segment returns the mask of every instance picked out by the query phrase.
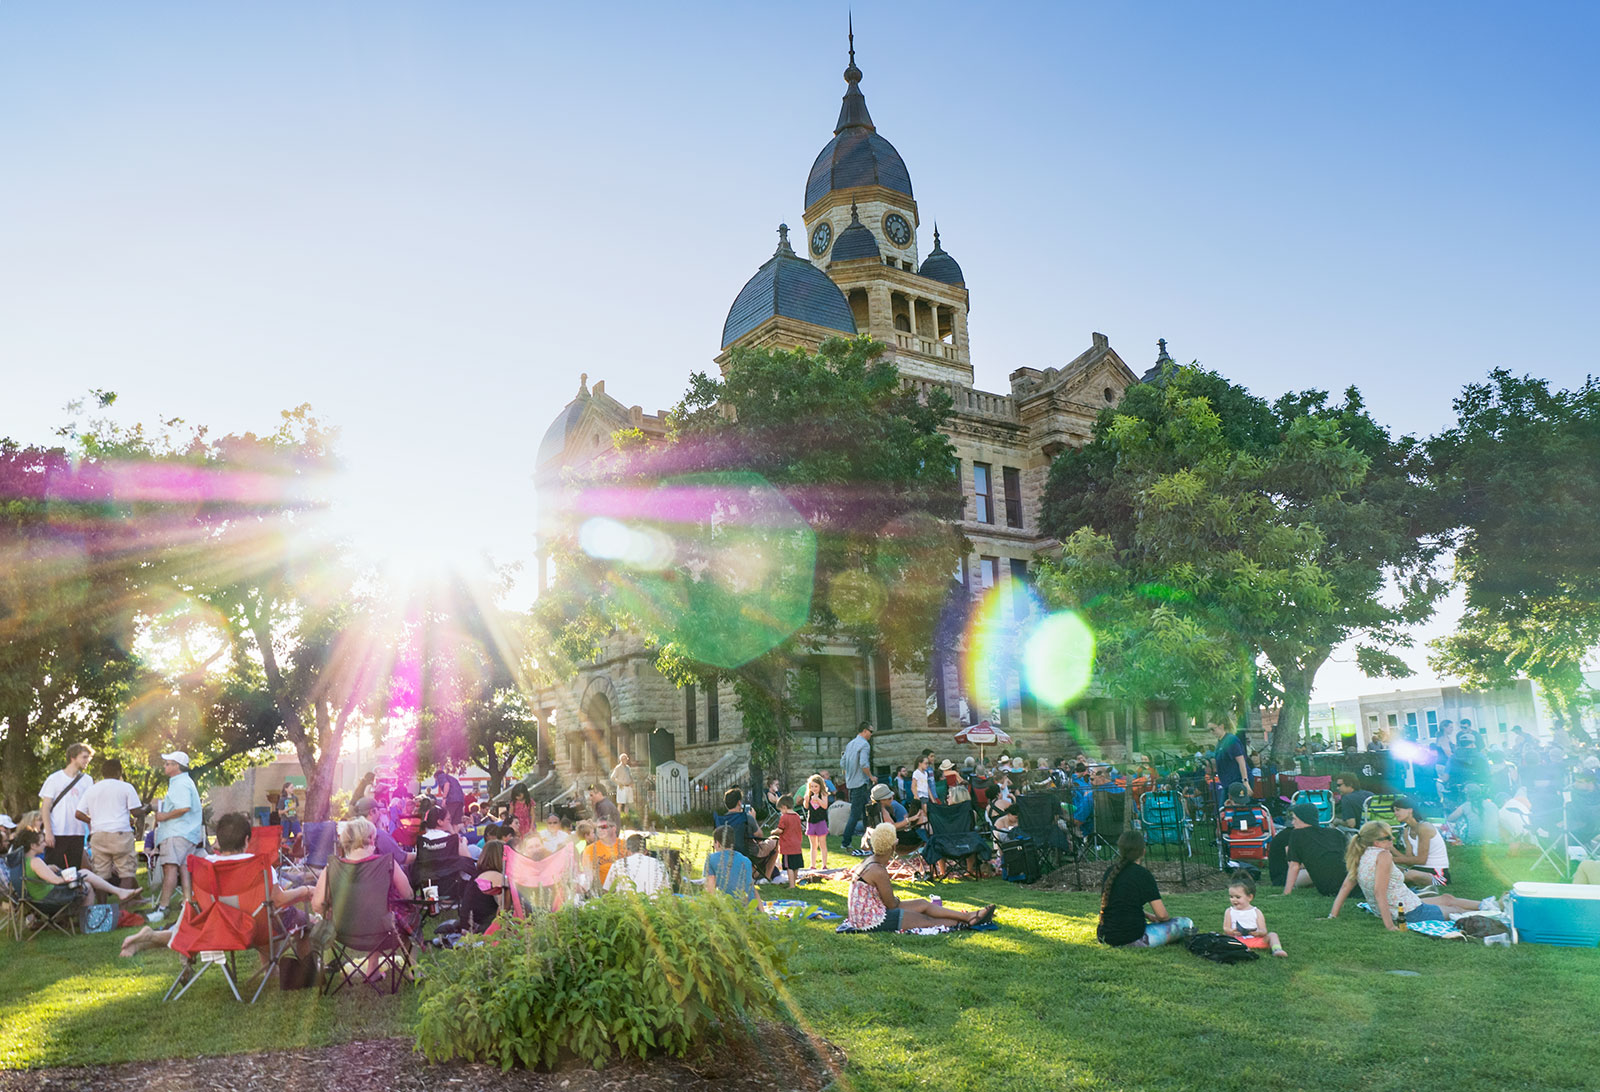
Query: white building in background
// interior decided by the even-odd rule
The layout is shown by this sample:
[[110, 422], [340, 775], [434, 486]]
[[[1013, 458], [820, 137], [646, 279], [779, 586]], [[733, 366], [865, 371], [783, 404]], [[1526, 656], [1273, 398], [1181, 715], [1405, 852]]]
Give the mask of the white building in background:
[[1359, 698], [1332, 702], [1310, 703], [1307, 736], [1312, 739], [1320, 738], [1332, 747], [1337, 747], [1345, 735], [1355, 734], [1359, 747], [1364, 747], [1366, 743], [1362, 722]]

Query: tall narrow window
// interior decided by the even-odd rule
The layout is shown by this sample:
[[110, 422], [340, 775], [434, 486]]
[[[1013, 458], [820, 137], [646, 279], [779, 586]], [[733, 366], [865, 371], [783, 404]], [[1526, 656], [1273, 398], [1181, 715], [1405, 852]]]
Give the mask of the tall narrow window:
[[1003, 467], [1003, 480], [1006, 526], [1014, 528], [1022, 528], [1024, 524], [1022, 494], [1019, 468]]
[[1015, 558], [1008, 560], [1012, 584], [1011, 588], [1012, 602], [1012, 615], [1014, 619], [1022, 619], [1032, 612], [1032, 599], [1028, 590], [1031, 585], [1031, 578], [1026, 560]]
[[873, 671], [875, 687], [873, 720], [879, 732], [892, 728], [891, 679], [889, 658], [882, 650], [876, 650], [873, 659]]
[[802, 723], [809, 732], [820, 733], [823, 725], [822, 676], [820, 664], [813, 662], [802, 666], [800, 685], [801, 695]]
[[706, 684], [707, 707], [706, 716], [707, 742], [715, 742], [719, 740], [720, 724], [717, 681], [714, 677]]
[[1428, 735], [1429, 739], [1438, 736], [1438, 719], [1436, 710], [1429, 709], [1425, 713]]
[[982, 589], [986, 590], [995, 586], [998, 576], [999, 558], [983, 555], [980, 559], [980, 585]]
[[685, 743], [691, 745], [697, 743], [697, 718], [696, 687], [692, 682], [684, 686], [685, 712]]
[[991, 467], [988, 463], [975, 463], [973, 464], [974, 474], [974, 484], [976, 504], [976, 522], [992, 524], [994, 520], [992, 497]]

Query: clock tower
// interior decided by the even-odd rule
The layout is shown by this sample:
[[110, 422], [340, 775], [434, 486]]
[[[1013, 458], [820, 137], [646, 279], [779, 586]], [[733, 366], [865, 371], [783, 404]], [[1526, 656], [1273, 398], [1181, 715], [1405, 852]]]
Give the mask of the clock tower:
[[926, 261], [919, 260], [919, 213], [908, 169], [895, 147], [877, 131], [860, 88], [863, 75], [855, 60], [852, 26], [848, 64], [843, 74], [847, 84], [834, 134], [814, 161], [805, 188], [803, 254], [837, 284], [849, 303], [857, 329], [884, 343], [903, 374], [930, 380], [971, 384], [973, 378], [967, 339], [968, 294], [958, 266], [937, 244]]

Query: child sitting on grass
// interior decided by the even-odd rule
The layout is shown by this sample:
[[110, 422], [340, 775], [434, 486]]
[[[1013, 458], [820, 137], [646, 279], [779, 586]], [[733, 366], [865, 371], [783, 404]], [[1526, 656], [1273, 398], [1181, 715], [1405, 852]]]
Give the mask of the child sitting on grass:
[[1251, 948], [1270, 948], [1274, 956], [1286, 957], [1287, 953], [1282, 947], [1278, 935], [1268, 931], [1263, 913], [1252, 904], [1257, 890], [1254, 881], [1246, 874], [1240, 874], [1231, 880], [1228, 887], [1230, 906], [1223, 914], [1223, 932], [1238, 939]]

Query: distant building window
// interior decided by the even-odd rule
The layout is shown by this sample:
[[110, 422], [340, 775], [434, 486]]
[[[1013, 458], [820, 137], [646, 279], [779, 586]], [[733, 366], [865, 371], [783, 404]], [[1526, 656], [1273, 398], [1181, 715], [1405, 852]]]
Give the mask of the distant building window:
[[1114, 403], [1116, 399], [1116, 395], [1114, 389], [1110, 387], [1105, 387], [1103, 393], [1104, 400], [1108, 403]]
[[1396, 713], [1389, 713], [1387, 716], [1387, 722], [1389, 727], [1396, 727], [1398, 724], [1398, 718]]
[[1020, 469], [1012, 467], [1003, 467], [1003, 481], [1006, 521], [1007, 527], [1023, 528], [1023, 514], [1022, 491], [1020, 481]]
[[1012, 613], [1014, 618], [1022, 619], [1031, 613], [1032, 603], [1028, 590], [1031, 584], [1031, 578], [1026, 560], [1013, 558], [1009, 560], [1010, 575], [1013, 582], [1012, 591]]
[[1429, 710], [1425, 711], [1425, 721], [1427, 728], [1428, 735], [1430, 738], [1438, 735], [1438, 720], [1436, 710]]
[[990, 464], [974, 462], [973, 467], [976, 504], [976, 522], [991, 524], [995, 521], [992, 502], [992, 479]]
[[714, 678], [706, 684], [707, 709], [706, 724], [708, 742], [715, 742], [719, 740], [720, 726], [720, 714], [717, 682]]
[[998, 575], [999, 561], [998, 557], [984, 556], [980, 558], [980, 574], [981, 588], [986, 590], [995, 586]]
[[691, 745], [697, 743], [697, 719], [696, 686], [691, 683], [684, 686], [685, 708], [685, 743]]

